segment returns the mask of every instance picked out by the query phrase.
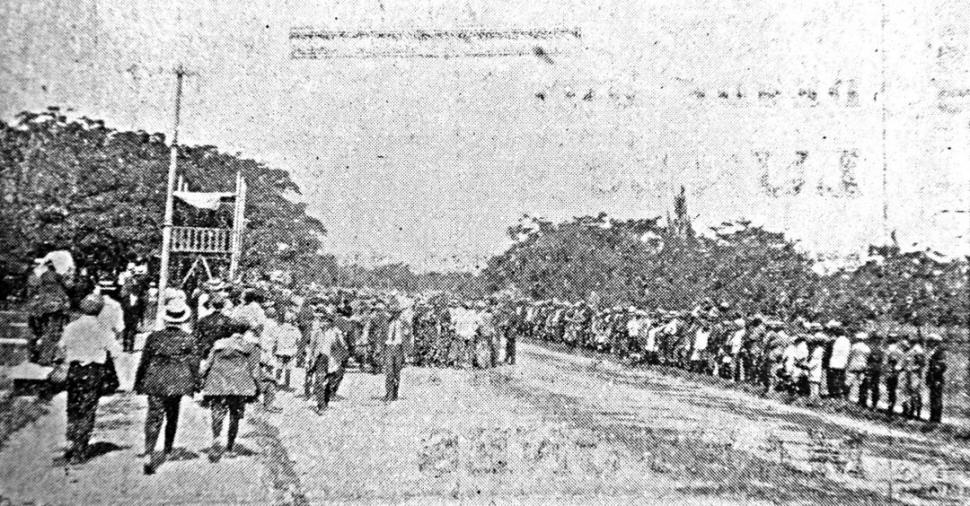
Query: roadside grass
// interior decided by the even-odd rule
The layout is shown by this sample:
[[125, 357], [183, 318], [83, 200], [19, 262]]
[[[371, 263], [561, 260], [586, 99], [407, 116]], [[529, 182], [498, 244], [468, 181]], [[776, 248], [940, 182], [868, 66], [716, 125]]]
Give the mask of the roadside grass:
[[592, 440], [598, 445], [610, 445], [623, 448], [630, 458], [619, 459], [620, 465], [642, 468], [646, 475], [641, 479], [650, 480], [652, 475], [673, 480], [679, 493], [703, 497], [738, 498], [751, 501], [762, 501], [779, 504], [803, 503], [808, 504], [896, 504], [896, 500], [885, 494], [870, 491], [850, 489], [828, 477], [823, 470], [806, 471], [786, 461], [768, 459], [744, 450], [736, 436], [715, 435], [650, 426], [594, 416], [582, 408], [578, 400], [567, 395], [542, 393], [505, 381], [495, 381], [493, 385], [503, 387], [517, 397], [552, 415], [549, 419], [566, 420], [574, 429], [562, 432], [568, 440], [555, 446], [562, 448], [582, 447]]
[[[944, 423], [932, 424], [925, 421], [904, 419], [901, 415], [890, 416], [884, 412], [860, 407], [853, 402], [833, 399], [822, 399], [812, 402], [805, 398], [774, 392], [764, 395], [761, 387], [746, 383], [741, 383], [717, 377], [694, 373], [677, 367], [661, 366], [634, 365], [616, 356], [579, 348], [570, 348], [561, 344], [535, 340], [524, 340], [530, 343], [550, 350], [574, 354], [602, 361], [607, 361], [635, 369], [646, 370], [710, 386], [738, 391], [792, 405], [804, 407], [823, 412], [851, 417], [857, 419], [884, 424], [902, 432], [932, 436], [948, 441], [970, 442], [970, 426], [965, 425], [967, 412], [970, 408], [966, 387], [968, 380], [967, 356], [962, 349], [949, 351], [944, 406]], [[928, 403], [924, 401], [924, 415], [928, 410]]]

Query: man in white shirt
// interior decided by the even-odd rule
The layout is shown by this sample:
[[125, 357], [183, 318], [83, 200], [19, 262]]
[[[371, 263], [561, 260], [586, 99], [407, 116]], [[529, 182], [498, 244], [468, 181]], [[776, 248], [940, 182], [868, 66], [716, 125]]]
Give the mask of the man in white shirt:
[[733, 322], [736, 329], [731, 334], [729, 341], [731, 360], [733, 371], [733, 377], [734, 381], [739, 382], [745, 380], [746, 372], [742, 360], [743, 358], [741, 354], [743, 344], [746, 333], [745, 322], [743, 319], [738, 319]]
[[66, 388], [67, 392], [67, 419], [66, 438], [69, 444], [64, 457], [73, 463], [79, 463], [85, 460], [91, 434], [94, 429], [99, 398], [102, 394], [101, 389], [102, 376], [107, 373], [109, 353], [116, 357], [122, 353], [121, 347], [109, 329], [99, 322], [98, 316], [103, 308], [103, 296], [92, 294], [84, 298], [80, 303], [81, 317], [67, 325], [57, 346], [59, 354], [67, 368]]
[[401, 316], [403, 311], [395, 302], [389, 305], [390, 320], [388, 323], [387, 338], [385, 342], [385, 372], [386, 376], [384, 401], [389, 402], [398, 400], [401, 372], [404, 365], [404, 354], [403, 350], [404, 336], [404, 320]]
[[332, 397], [336, 395], [336, 387], [339, 383], [346, 351], [346, 347], [343, 333], [336, 324], [335, 314], [328, 312], [321, 316], [320, 326], [314, 329], [308, 351], [308, 361], [306, 390], [310, 390], [309, 386], [312, 385], [313, 395], [316, 401], [315, 412], [319, 415], [327, 408]]
[[462, 347], [461, 351], [458, 356], [460, 360], [470, 366], [474, 361], [474, 341], [479, 329], [480, 321], [478, 312], [468, 307], [453, 308], [454, 310], [451, 315], [456, 335], [458, 336]]
[[104, 305], [98, 315], [98, 319], [100, 323], [113, 333], [116, 339], [121, 340], [123, 336], [123, 332], [125, 328], [124, 321], [124, 314], [123, 309], [120, 303], [114, 299], [115, 293], [114, 284], [109, 281], [101, 281], [95, 289], [95, 293], [101, 295], [103, 300]]
[[706, 354], [711, 332], [710, 323], [702, 319], [696, 329], [693, 342], [689, 361], [691, 370], [696, 373], [705, 373]]
[[846, 368], [848, 361], [851, 348], [851, 341], [842, 329], [839, 328], [831, 332], [836, 334], [832, 347], [832, 352], [829, 360], [827, 373], [829, 378], [828, 383], [828, 396], [838, 398], [847, 396], [846, 387]]

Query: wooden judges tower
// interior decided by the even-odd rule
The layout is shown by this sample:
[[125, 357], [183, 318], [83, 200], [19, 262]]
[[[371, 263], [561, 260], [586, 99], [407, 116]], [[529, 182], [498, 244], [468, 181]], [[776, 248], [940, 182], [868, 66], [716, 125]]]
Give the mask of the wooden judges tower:
[[223, 200], [233, 200], [233, 215], [231, 228], [214, 228], [181, 226], [173, 225], [170, 248], [172, 253], [195, 255], [197, 259], [192, 268], [193, 270], [200, 263], [205, 266], [208, 277], [212, 277], [206, 258], [211, 256], [220, 257], [229, 256], [229, 279], [235, 279], [239, 266], [245, 217], [246, 183], [241, 174], [237, 172], [235, 182], [235, 191], [215, 193], [211, 192], [190, 192], [180, 180], [179, 191], [174, 192], [174, 196], [186, 203], [195, 207], [215, 210]]
[[[190, 192], [180, 176], [177, 192], [175, 186], [177, 176], [178, 138], [183, 77], [188, 73], [181, 67], [175, 69], [176, 83], [174, 121], [167, 182], [165, 210], [162, 235], [161, 261], [158, 288], [158, 302], [159, 308], [156, 312], [156, 328], [162, 328], [166, 290], [169, 286], [170, 266], [173, 254], [193, 255], [197, 258], [180, 285], [184, 283], [200, 264], [204, 267], [208, 277], [213, 277], [207, 258], [229, 258], [229, 280], [235, 279], [238, 274], [242, 248], [245, 223], [246, 182], [242, 174], [237, 171], [234, 192]], [[227, 200], [233, 201], [233, 214], [231, 228], [214, 228], [178, 226], [173, 223], [175, 198], [196, 208], [216, 210]]]

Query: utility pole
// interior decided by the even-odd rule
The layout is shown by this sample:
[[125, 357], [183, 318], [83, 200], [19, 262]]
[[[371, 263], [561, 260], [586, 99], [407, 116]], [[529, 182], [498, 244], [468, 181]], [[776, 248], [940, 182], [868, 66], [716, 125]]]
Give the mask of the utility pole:
[[176, 78], [175, 101], [174, 118], [170, 151], [170, 160], [167, 179], [166, 198], [162, 236], [161, 262], [158, 289], [156, 317], [156, 329], [160, 330], [164, 325], [163, 321], [165, 300], [165, 293], [168, 287], [171, 250], [173, 219], [174, 197], [173, 193], [176, 179], [178, 150], [178, 136], [183, 78], [186, 72], [180, 64], [174, 71]]

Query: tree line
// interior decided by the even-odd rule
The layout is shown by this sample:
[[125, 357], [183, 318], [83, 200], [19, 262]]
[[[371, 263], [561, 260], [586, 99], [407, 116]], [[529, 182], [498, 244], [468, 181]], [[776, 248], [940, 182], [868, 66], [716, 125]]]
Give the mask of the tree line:
[[511, 287], [537, 299], [588, 300], [592, 294], [604, 304], [631, 304], [669, 309], [691, 308], [706, 299], [750, 314], [759, 312], [786, 318], [839, 318], [845, 320], [890, 320], [918, 325], [967, 325], [970, 311], [970, 292], [967, 285], [968, 269], [967, 259], [945, 259], [931, 251], [904, 251], [898, 245], [870, 246], [862, 264], [822, 273], [813, 259], [782, 233], [765, 230], [746, 221], [724, 222], [702, 234], [695, 231], [688, 217], [683, 189], [674, 201], [674, 218], [662, 219], [613, 220], [604, 213], [557, 223], [528, 215], [507, 230], [512, 243], [507, 251], [492, 258], [481, 274], [489, 291]]
[[[748, 311], [792, 317], [874, 318], [921, 324], [965, 325], [968, 320], [967, 260], [945, 260], [928, 251], [903, 252], [898, 246], [872, 246], [863, 265], [821, 274], [815, 262], [789, 238], [744, 221], [723, 223], [699, 234], [688, 217], [685, 192], [675, 197], [673, 218], [616, 220], [603, 213], [557, 223], [528, 215], [508, 229], [510, 247], [490, 259], [481, 273], [416, 273], [403, 263], [368, 268], [342, 264], [320, 249], [327, 228], [298, 201], [300, 191], [287, 172], [207, 145], [178, 147], [180, 173], [193, 191], [229, 191], [239, 170], [248, 182], [247, 218], [242, 269], [253, 275], [285, 270], [293, 287], [313, 283], [325, 286], [393, 288], [409, 291], [439, 290], [477, 297], [501, 291], [542, 299], [580, 300], [594, 298], [602, 304], [635, 304], [642, 307], [688, 308], [706, 299]], [[70, 249], [81, 266], [111, 271], [136, 258], [156, 259], [160, 245], [169, 150], [164, 134], [116, 130], [90, 117], [70, 119], [54, 106], [40, 112], [21, 112], [12, 122], [0, 122], [0, 268], [6, 293], [17, 291], [32, 258], [45, 249]], [[177, 204], [175, 222], [186, 226], [229, 227], [232, 210], [208, 211]]]

